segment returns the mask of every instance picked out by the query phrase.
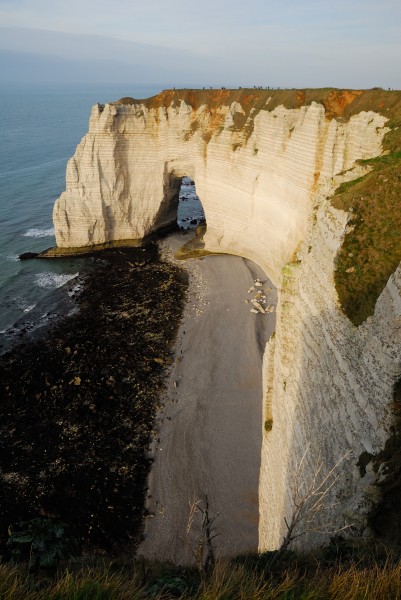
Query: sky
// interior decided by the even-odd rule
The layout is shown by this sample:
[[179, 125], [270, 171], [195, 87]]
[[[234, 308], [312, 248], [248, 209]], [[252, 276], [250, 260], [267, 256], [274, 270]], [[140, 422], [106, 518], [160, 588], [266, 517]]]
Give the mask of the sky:
[[0, 0], [0, 81], [37, 82], [97, 82], [150, 84], [161, 83], [170, 86], [241, 86], [370, 88], [376, 86], [395, 89], [401, 89], [401, 0], [241, 0], [112, 0]]

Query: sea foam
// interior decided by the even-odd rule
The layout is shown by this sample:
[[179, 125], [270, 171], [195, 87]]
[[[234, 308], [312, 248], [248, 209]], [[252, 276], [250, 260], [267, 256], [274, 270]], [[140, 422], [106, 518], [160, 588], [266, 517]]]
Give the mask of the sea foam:
[[28, 237], [40, 238], [54, 236], [54, 228], [44, 229], [34, 228], [30, 228], [26, 233], [22, 234], [23, 236]]
[[60, 287], [67, 283], [69, 280], [73, 279], [79, 275], [79, 273], [71, 274], [58, 274], [50, 272], [44, 272], [36, 275], [34, 280], [36, 285], [42, 288], [49, 289], [55, 289]]
[[19, 255], [17, 254], [10, 254], [6, 255], [4, 254], [0, 254], [0, 256], [4, 256], [6, 261], [9, 262], [15, 262], [19, 261]]
[[36, 305], [37, 304], [30, 304], [20, 297], [16, 297], [15, 301], [18, 307], [22, 312], [27, 313], [34, 309]]

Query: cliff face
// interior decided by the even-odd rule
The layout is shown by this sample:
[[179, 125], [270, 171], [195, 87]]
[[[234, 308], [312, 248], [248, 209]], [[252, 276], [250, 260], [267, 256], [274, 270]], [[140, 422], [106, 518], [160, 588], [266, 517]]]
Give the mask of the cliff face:
[[[85, 246], [123, 239], [141, 239], [154, 231], [175, 221], [181, 176], [186, 175], [195, 179], [198, 194], [202, 202], [208, 226], [205, 242], [207, 250], [237, 254], [254, 260], [263, 267], [275, 283], [279, 283], [281, 268], [292, 256], [300, 241], [304, 239], [317, 185], [320, 180], [350, 168], [357, 158], [367, 158], [380, 154], [385, 118], [370, 112], [360, 113], [343, 123], [335, 119], [327, 120], [323, 105], [315, 103], [292, 110], [279, 106], [272, 110], [247, 110], [236, 100], [210, 108], [207, 104], [194, 107], [181, 98], [174, 103], [153, 107], [143, 103], [97, 106], [92, 109], [89, 132], [82, 140], [67, 167], [66, 190], [55, 204], [54, 217], [56, 240], [59, 247]], [[265, 106], [269, 108], [269, 96], [265, 97]]]
[[[89, 246], [115, 240], [140, 239], [175, 221], [181, 177], [187, 175], [193, 178], [206, 215], [205, 250], [238, 254], [259, 263], [279, 289], [276, 336], [266, 347], [264, 375], [264, 437], [260, 486], [260, 549], [278, 547], [286, 531], [285, 518], [290, 520], [298, 474], [304, 483], [312, 482], [321, 463], [317, 479], [326, 476], [341, 458], [338, 477], [327, 496], [327, 502], [337, 505], [329, 511], [336, 527], [347, 521], [363, 532], [366, 528], [365, 515], [379, 498], [375, 482], [379, 476], [362, 457], [378, 454], [390, 433], [393, 386], [401, 371], [401, 270], [391, 276], [376, 305], [375, 314], [356, 328], [341, 310], [334, 282], [336, 259], [345, 234], [351, 230], [350, 213], [333, 208], [329, 199], [339, 183], [359, 177], [371, 167], [354, 167], [357, 160], [380, 156], [388, 118], [375, 111], [358, 109], [362, 91], [306, 97], [305, 93], [223, 92], [167, 92], [147, 101], [127, 100], [92, 108], [89, 131], [68, 164], [66, 190], [55, 204], [54, 219], [57, 243], [60, 248]], [[315, 528], [323, 529], [328, 517], [324, 510], [315, 515]], [[317, 532], [300, 538], [306, 546], [317, 542]]]
[[334, 283], [335, 258], [342, 241], [348, 218], [347, 214], [332, 207], [326, 197], [328, 190], [326, 186], [315, 198], [321, 200], [316, 211], [316, 217], [294, 262], [283, 268], [277, 319], [276, 337], [269, 342], [265, 357], [264, 379], [265, 385], [264, 421], [271, 420], [271, 432], [264, 432], [260, 486], [260, 549], [277, 548], [287, 531], [285, 519], [290, 522], [296, 493], [302, 498], [319, 483], [329, 474], [327, 482], [319, 492], [325, 491], [334, 483], [324, 499], [322, 508], [313, 512], [313, 525], [301, 520], [297, 531], [309, 531], [298, 540], [303, 547], [317, 544], [330, 533], [348, 524], [359, 534], [368, 534], [368, 515], [380, 499], [379, 488], [375, 485], [385, 472], [385, 463], [375, 473], [373, 459], [384, 446], [393, 422], [392, 404], [394, 383], [400, 374], [401, 354], [401, 267], [392, 275], [377, 302], [374, 314], [359, 327], [355, 327], [344, 314], [340, 307]]

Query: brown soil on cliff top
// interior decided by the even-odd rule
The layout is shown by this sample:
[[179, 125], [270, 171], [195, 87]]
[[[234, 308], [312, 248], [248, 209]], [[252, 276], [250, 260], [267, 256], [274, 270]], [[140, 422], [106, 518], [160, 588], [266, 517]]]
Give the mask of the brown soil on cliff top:
[[241, 88], [237, 89], [187, 89], [165, 90], [157, 95], [147, 99], [136, 99], [129, 97], [125, 97], [113, 103], [117, 105], [143, 104], [149, 108], [154, 108], [178, 106], [182, 100], [196, 110], [202, 105], [206, 105], [211, 112], [223, 106], [228, 106], [237, 101], [247, 114], [253, 108], [257, 112], [262, 109], [270, 111], [281, 105], [288, 109], [294, 109], [316, 102], [321, 103], [325, 108], [328, 118], [339, 117], [347, 118], [364, 110], [372, 110], [376, 112], [383, 112], [388, 109], [392, 114], [399, 100], [400, 92], [392, 92], [379, 89], [363, 90], [345, 90], [332, 88], [302, 89], [264, 89]]
[[[398, 92], [386, 92], [382, 90], [344, 90], [329, 88], [295, 90], [297, 89], [283, 90], [242, 88], [238, 89], [188, 89], [166, 90], [157, 95], [147, 99], [139, 100], [127, 96], [113, 103], [118, 105], [143, 104], [149, 108], [161, 108], [178, 107], [182, 101], [191, 106], [194, 112], [192, 125], [188, 135], [192, 134], [200, 128], [197, 112], [201, 106], [206, 106], [209, 113], [209, 118], [206, 131], [206, 123], [202, 123], [204, 142], [208, 143], [213, 135], [218, 135], [222, 130], [226, 116], [221, 107], [229, 106], [234, 102], [239, 102], [245, 114], [238, 112], [234, 114], [234, 124], [230, 129], [244, 135], [238, 141], [238, 146], [247, 141], [253, 130], [254, 119], [261, 110], [271, 111], [279, 106], [283, 106], [288, 109], [298, 109], [303, 106], [316, 102], [324, 105], [327, 119], [338, 118], [348, 119], [353, 115], [364, 110], [373, 110], [377, 112], [390, 109], [397, 101], [394, 96]], [[248, 119], [252, 112], [252, 119]]]

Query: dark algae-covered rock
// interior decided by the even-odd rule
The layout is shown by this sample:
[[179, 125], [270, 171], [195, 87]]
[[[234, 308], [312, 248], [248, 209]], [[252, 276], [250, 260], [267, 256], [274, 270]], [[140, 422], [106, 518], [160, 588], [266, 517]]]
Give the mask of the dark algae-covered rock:
[[150, 462], [147, 455], [169, 356], [183, 307], [187, 282], [183, 272], [173, 265], [159, 260], [157, 246], [151, 245], [146, 247], [105, 251], [95, 257], [95, 268], [86, 278], [83, 291], [78, 299], [79, 312], [61, 321], [57, 327], [38, 340], [28, 341], [1, 357], [0, 368], [1, 405], [0, 410], [0, 554], [7, 555], [8, 526], [39, 517], [59, 520], [67, 524], [82, 549], [91, 552], [134, 550], [141, 536], [147, 478]]
[[32, 252], [25, 252], [25, 253], [20, 254], [18, 258], [21, 260], [27, 260], [35, 258], [38, 256], [38, 253]]

